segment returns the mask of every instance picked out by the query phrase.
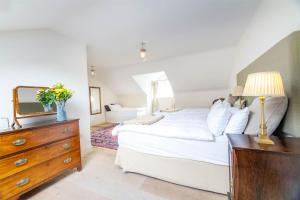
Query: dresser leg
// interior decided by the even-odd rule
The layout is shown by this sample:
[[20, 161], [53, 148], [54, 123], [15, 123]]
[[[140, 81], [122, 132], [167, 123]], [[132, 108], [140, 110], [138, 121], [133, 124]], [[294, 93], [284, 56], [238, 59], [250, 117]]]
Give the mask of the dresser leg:
[[79, 173], [82, 169], [82, 165], [81, 164], [76, 168]]
[[231, 200], [231, 193], [229, 192], [227, 192], [227, 196], [228, 200]]

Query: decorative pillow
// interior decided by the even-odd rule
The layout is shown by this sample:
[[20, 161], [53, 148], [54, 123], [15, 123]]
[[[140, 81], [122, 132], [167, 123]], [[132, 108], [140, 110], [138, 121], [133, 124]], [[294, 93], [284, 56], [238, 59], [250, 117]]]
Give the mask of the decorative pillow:
[[249, 111], [248, 107], [247, 107], [243, 109], [239, 109], [234, 107], [230, 109], [231, 114], [232, 114], [228, 123], [226, 127], [224, 132], [230, 134], [242, 134], [244, 131], [248, 122], [249, 115], [250, 111]]
[[214, 99], [212, 103], [212, 105], [219, 101], [224, 101], [226, 99], [222, 98], [217, 98], [219, 99]]
[[106, 111], [108, 112], [111, 111], [110, 107], [107, 105], [104, 106]]
[[[273, 133], [279, 125], [284, 116], [287, 109], [288, 103], [288, 101], [287, 97], [267, 97], [265, 101], [265, 116], [267, 128], [267, 131], [268, 135], [274, 134]], [[250, 113], [249, 121], [247, 126], [245, 130], [245, 134], [254, 135], [258, 135], [260, 131], [259, 127], [260, 123], [260, 102], [259, 98], [256, 98], [249, 107]]]
[[231, 115], [230, 109], [230, 105], [228, 102], [224, 101], [217, 101], [211, 108], [208, 114], [207, 120], [207, 124], [209, 129], [213, 134], [215, 136], [221, 136], [228, 122]]
[[241, 109], [245, 108], [247, 103], [246, 104], [246, 99], [244, 99], [244, 98], [240, 100], [240, 98], [239, 98], [234, 102], [233, 106], [239, 109]]
[[112, 111], [118, 111], [122, 109], [122, 106], [118, 104], [113, 104], [109, 105], [109, 106]]
[[227, 103], [228, 102], [232, 107], [236, 101], [238, 98], [239, 97], [233, 96], [231, 95], [233, 94], [229, 94], [227, 98], [226, 99]]

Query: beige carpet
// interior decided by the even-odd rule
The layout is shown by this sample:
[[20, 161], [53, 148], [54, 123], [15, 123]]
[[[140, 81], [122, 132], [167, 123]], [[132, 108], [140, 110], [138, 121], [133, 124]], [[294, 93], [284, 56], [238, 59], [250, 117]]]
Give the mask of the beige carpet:
[[93, 149], [95, 150], [83, 159], [84, 167], [82, 171], [69, 173], [26, 194], [20, 199], [27, 200], [98, 200], [226, 200], [227, 198], [223, 195], [208, 192], [180, 186], [152, 178], [137, 174], [131, 173], [123, 173], [121, 169], [114, 165], [115, 151], [113, 150], [101, 149]]

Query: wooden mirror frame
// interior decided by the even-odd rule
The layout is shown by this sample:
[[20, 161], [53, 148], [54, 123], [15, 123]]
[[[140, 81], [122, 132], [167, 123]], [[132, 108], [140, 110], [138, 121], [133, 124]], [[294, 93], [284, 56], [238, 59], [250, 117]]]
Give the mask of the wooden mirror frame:
[[19, 122], [18, 119], [22, 119], [26, 118], [43, 116], [52, 115], [56, 114], [56, 112], [48, 112], [50, 113], [42, 112], [36, 112], [23, 114], [20, 112], [19, 101], [18, 90], [21, 88], [36, 88], [45, 89], [50, 87], [38, 86], [18, 86], [13, 89], [13, 121], [12, 126], [13, 128], [16, 124], [18, 128], [20, 128], [22, 127]]
[[[89, 89], [89, 94], [90, 108], [90, 115], [94, 115], [103, 113], [102, 112], [101, 101], [101, 88], [99, 87], [90, 86]], [[91, 94], [91, 93], [91, 89], [98, 89], [99, 91], [99, 100], [100, 108], [100, 112], [93, 113], [92, 110]]]

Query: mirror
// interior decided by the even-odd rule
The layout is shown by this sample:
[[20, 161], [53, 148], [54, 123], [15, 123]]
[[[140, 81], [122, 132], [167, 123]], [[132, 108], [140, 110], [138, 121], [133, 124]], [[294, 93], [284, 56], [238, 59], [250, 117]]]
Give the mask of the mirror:
[[47, 107], [42, 105], [36, 98], [36, 96], [39, 90], [43, 89], [47, 89], [48, 87], [23, 86], [17, 86], [13, 91], [14, 113], [14, 121], [20, 128], [20, 125], [17, 120], [18, 119], [32, 117], [38, 116], [51, 115], [56, 114], [56, 107], [55, 103], [52, 104]]
[[50, 108], [48, 108], [44, 106], [39, 102], [36, 100], [36, 96], [37, 92], [42, 88], [34, 87], [36, 88], [29, 88], [20, 87], [17, 91], [18, 99], [18, 103], [17, 107], [20, 108], [16, 111], [18, 111], [18, 114], [23, 115], [40, 114], [52, 112], [56, 112], [56, 107], [55, 103], [52, 104]]
[[101, 91], [100, 87], [89, 87], [90, 101], [90, 114], [93, 115], [97, 114], [101, 114]]

